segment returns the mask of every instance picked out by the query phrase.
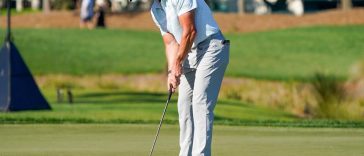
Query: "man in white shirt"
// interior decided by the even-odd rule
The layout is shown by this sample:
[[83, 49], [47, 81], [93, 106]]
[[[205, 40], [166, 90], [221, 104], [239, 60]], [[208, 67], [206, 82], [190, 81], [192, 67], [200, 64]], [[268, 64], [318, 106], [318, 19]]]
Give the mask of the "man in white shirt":
[[94, 15], [94, 0], [82, 0], [80, 11], [80, 19], [81, 17], [80, 23], [80, 27], [83, 28], [88, 27], [86, 28], [92, 29], [93, 27], [92, 19]]
[[224, 74], [229, 61], [229, 49], [230, 45], [229, 41], [225, 39], [213, 17], [211, 10], [207, 5], [204, 0], [155, 0], [151, 9], [151, 13], [154, 21], [160, 30], [164, 41], [168, 65], [168, 88], [174, 92], [179, 87], [178, 107], [180, 130], [180, 156], [211, 156], [211, 151], [212, 132], [214, 116], [214, 110]]

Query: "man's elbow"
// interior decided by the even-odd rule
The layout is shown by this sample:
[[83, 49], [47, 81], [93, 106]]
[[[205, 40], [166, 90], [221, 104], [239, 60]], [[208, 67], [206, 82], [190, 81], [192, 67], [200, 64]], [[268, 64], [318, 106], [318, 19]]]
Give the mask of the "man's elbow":
[[191, 31], [191, 38], [194, 40], [196, 38], [197, 32], [196, 28], [194, 27]]

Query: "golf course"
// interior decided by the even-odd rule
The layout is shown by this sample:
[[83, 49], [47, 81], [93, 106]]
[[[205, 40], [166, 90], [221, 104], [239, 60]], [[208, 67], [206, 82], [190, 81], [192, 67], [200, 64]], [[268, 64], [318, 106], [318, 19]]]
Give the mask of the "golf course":
[[[276, 24], [272, 29], [262, 28], [257, 31], [241, 32], [237, 27], [235, 32], [230, 30], [223, 34], [231, 41], [230, 61], [227, 69], [214, 113], [213, 146], [212, 155], [217, 156], [364, 156], [364, 28], [363, 24], [323, 24], [282, 27]], [[12, 31], [12, 39], [31, 72], [40, 90], [52, 109], [48, 110], [31, 110], [0, 113], [0, 156], [144, 156], [149, 153], [168, 95], [166, 87], [166, 77], [167, 73], [164, 47], [160, 33], [152, 29], [132, 29], [128, 27], [87, 30], [71, 27], [45, 27], [29, 26], [37, 21], [29, 20], [26, 26], [22, 27], [21, 21], [30, 14], [41, 17], [41, 12], [16, 13], [15, 27]], [[172, 96], [156, 147], [154, 156], [178, 156], [179, 147], [178, 142], [179, 136], [177, 100], [178, 92]], [[6, 31], [1, 24], [0, 35], [0, 45], [3, 45]], [[115, 20], [119, 16], [131, 18], [130, 14], [110, 16]], [[78, 18], [73, 16], [63, 20], [69, 22], [74, 18], [78, 22]], [[301, 18], [310, 21], [311, 16]], [[61, 12], [62, 16], [72, 14]], [[244, 18], [231, 15], [231, 18]]]
[[[136, 90], [131, 88], [91, 89], [76, 87], [73, 91], [75, 102], [71, 104], [56, 102], [55, 84], [43, 84], [42, 91], [52, 106], [53, 111], [30, 111], [0, 114], [0, 134], [2, 141], [0, 150], [1, 156], [26, 155], [91, 155], [147, 155], [167, 96], [166, 92], [159, 90], [155, 92]], [[308, 155], [315, 156], [327, 155], [338, 156], [359, 156], [364, 154], [363, 150], [364, 140], [363, 121], [357, 120], [303, 119], [282, 110], [258, 106], [248, 102], [224, 98], [219, 100], [215, 113], [215, 135], [213, 143], [215, 155], [241, 156], [239, 155], [263, 156], [268, 154], [273, 156], [290, 155], [304, 156]], [[125, 30], [102, 30], [88, 31], [73, 29], [15, 29], [14, 34], [17, 45], [35, 76], [60, 75], [72, 75], [76, 77], [85, 77], [85, 75], [116, 74], [130, 75], [143, 73], [158, 74], [164, 71], [163, 47], [160, 42], [160, 38], [156, 32]], [[240, 43], [232, 47], [231, 60], [226, 76], [252, 78], [287, 82], [294, 81], [309, 81], [314, 73], [320, 71], [330, 72], [344, 79], [348, 77], [348, 69], [361, 57], [364, 46], [360, 41], [364, 40], [362, 34], [364, 30], [363, 26], [344, 26], [340, 27], [329, 26], [325, 27], [313, 27], [244, 34], [227, 34], [233, 43]], [[173, 96], [159, 142], [155, 155], [178, 155], [178, 115], [176, 105], [176, 96]], [[262, 39], [268, 42], [258, 43]], [[292, 36], [298, 36], [295, 41]]]
[[[68, 156], [77, 156], [81, 155], [96, 156], [113, 156], [117, 155], [124, 156], [140, 156], [147, 155], [150, 149], [155, 129], [155, 125], [134, 125], [124, 124], [120, 125], [110, 124], [103, 125], [87, 124], [65, 124], [57, 125], [42, 124], [40, 125], [0, 125], [0, 132], [2, 141], [0, 144], [0, 152], [2, 156], [16, 156], [20, 155], [37, 156], [41, 155]], [[215, 136], [213, 142], [213, 154], [219, 156], [264, 156], [268, 155], [273, 156], [291, 155], [300, 156], [320, 156], [324, 155], [337, 156], [360, 156], [364, 154], [362, 148], [364, 145], [364, 133], [362, 129], [301, 128], [286, 128], [254, 127], [216, 126], [214, 132]], [[163, 127], [155, 155], [178, 155], [178, 129], [177, 125], [168, 125]]]
[[[114, 29], [89, 31], [76, 29], [15, 29], [13, 32], [15, 41], [23, 56], [34, 74], [69, 74], [78, 75], [101, 74], [115, 74], [158, 73], [162, 72], [165, 68], [164, 48], [159, 32], [147, 31], [124, 30]], [[353, 26], [319, 26], [303, 28], [296, 28], [281, 30], [243, 34], [235, 33], [228, 33], [227, 37], [232, 41], [231, 56], [230, 63], [227, 72], [227, 76], [241, 76], [264, 79], [292, 80], [297, 79], [307, 80], [316, 72], [328, 72], [343, 77], [347, 77], [349, 68], [363, 56], [364, 45], [360, 41], [364, 40], [364, 29], [361, 25]]]

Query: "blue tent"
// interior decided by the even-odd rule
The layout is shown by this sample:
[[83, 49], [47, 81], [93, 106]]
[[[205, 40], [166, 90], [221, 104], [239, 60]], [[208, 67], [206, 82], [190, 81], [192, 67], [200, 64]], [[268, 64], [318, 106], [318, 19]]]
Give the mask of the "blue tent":
[[10, 13], [9, 9], [10, 7], [10, 3], [8, 3], [8, 26], [7, 35], [4, 43], [0, 50], [0, 111], [9, 111], [32, 110], [50, 110], [51, 108], [46, 100], [41, 93], [35, 82], [31, 73], [27, 67], [14, 43], [11, 41], [10, 28]]

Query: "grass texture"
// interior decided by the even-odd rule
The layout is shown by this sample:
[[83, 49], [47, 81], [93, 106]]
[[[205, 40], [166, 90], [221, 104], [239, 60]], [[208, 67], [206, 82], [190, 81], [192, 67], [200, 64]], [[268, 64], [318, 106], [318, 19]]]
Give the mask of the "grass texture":
[[[33, 72], [38, 75], [43, 74], [87, 75], [108, 74], [113, 73], [122, 74], [145, 73], [158, 73], [163, 71], [165, 67], [165, 61], [164, 50], [161, 38], [159, 32], [122, 30], [111, 29], [101, 30], [57, 29], [15, 29], [13, 33], [14, 39], [24, 58]], [[364, 27], [359, 25], [357, 26], [321, 26], [281, 30], [243, 34], [227, 34], [225, 37], [231, 40], [231, 57], [229, 66], [227, 72], [227, 76], [243, 76], [262, 79], [291, 80], [293, 79], [306, 80], [310, 79], [315, 73], [320, 72], [331, 73], [343, 78], [347, 77], [351, 67], [362, 55], [364, 47], [363, 40]]]
[[[3, 156], [16, 156], [20, 155], [35, 156], [43, 155], [62, 156], [77, 156], [81, 155], [96, 156], [112, 156], [116, 155], [141, 156], [148, 154], [153, 140], [157, 125], [122, 125], [112, 124], [100, 125], [90, 124], [86, 125], [82, 124], [70, 124], [52, 125], [42, 124], [40, 125], [0, 125], [0, 136], [2, 141], [0, 143], [0, 154]], [[320, 156], [324, 155], [337, 156], [358, 156], [364, 154], [362, 148], [364, 145], [364, 131], [360, 129], [304, 128], [283, 128], [253, 127], [215, 126], [214, 130], [213, 145], [213, 155], [222, 156], [266, 156], [268, 152], [270, 156], [289, 156], [293, 155], [298, 156]], [[172, 125], [163, 125], [161, 132], [154, 155], [178, 155], [178, 126]]]

